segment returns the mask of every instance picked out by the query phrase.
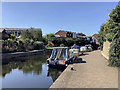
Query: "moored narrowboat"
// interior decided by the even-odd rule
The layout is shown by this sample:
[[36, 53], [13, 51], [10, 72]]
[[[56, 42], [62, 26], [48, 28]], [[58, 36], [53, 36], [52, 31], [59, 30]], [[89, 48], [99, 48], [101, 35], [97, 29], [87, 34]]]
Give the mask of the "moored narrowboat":
[[49, 59], [47, 59], [47, 62], [49, 66], [58, 66], [62, 67], [63, 66], [64, 67], [65, 65], [65, 67], [69, 65], [71, 63], [72, 63], [75, 57], [74, 58], [74, 54], [70, 53], [68, 47], [54, 47], [51, 55]]

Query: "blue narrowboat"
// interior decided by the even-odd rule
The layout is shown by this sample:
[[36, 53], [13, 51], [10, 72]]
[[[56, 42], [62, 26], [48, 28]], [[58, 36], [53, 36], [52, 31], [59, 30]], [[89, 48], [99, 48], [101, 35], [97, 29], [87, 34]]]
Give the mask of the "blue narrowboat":
[[55, 66], [65, 67], [69, 65], [69, 64], [73, 62], [74, 58], [74, 54], [70, 53], [68, 47], [54, 47], [51, 55], [49, 59], [47, 59], [47, 62], [49, 66], [54, 66], [57, 67]]

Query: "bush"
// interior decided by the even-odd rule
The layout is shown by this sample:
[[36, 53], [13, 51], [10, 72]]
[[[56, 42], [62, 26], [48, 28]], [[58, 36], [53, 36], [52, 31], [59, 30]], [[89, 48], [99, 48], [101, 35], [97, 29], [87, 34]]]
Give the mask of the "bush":
[[73, 38], [67, 38], [65, 39], [67, 43], [66, 47], [67, 46], [71, 46], [75, 43]]
[[109, 27], [110, 25], [110, 33], [112, 36], [112, 41], [109, 53], [110, 57], [109, 58], [109, 65], [111, 66], [115, 66], [119, 67], [120, 65], [120, 5], [117, 5], [115, 9], [112, 9], [114, 10], [110, 13], [109, 17], [110, 17], [109, 23], [110, 23]]
[[9, 47], [8, 46], [4, 46], [3, 48], [2, 46], [2, 52], [4, 52], [9, 51]]
[[115, 38], [111, 44], [110, 50], [109, 53], [110, 57], [109, 55], [110, 58], [109, 59], [109, 65], [111, 66], [115, 66], [119, 67], [120, 65], [120, 32], [119, 30], [117, 35], [116, 33], [116, 37], [113, 38]]
[[10, 37], [10, 39], [15, 40], [16, 38], [17, 37], [13, 34], [11, 34]]
[[33, 48], [35, 50], [45, 49], [45, 47], [43, 43], [43, 42], [36, 41], [35, 43], [34, 41]]
[[76, 39], [75, 40], [76, 45], [82, 46], [80, 45], [82, 45], [82, 41], [78, 38]]
[[18, 45], [18, 47], [17, 51], [25, 51], [25, 49], [24, 44], [22, 40], [18, 40], [20, 41], [17, 41]]
[[101, 27], [98, 37], [98, 42], [101, 44], [99, 45], [103, 45], [103, 42], [107, 39], [110, 43], [111, 41], [111, 44], [109, 52], [109, 65], [112, 66], [118, 66], [116, 67], [120, 66], [120, 5], [117, 5], [115, 9], [114, 8], [110, 14], [109, 13], [109, 18], [106, 23], [105, 25], [101, 26]]
[[65, 47], [65, 45], [64, 44], [60, 44], [60, 47]]

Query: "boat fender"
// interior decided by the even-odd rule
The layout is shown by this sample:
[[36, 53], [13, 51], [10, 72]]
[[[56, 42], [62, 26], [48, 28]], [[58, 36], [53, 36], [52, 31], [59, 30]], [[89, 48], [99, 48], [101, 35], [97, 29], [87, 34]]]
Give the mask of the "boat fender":
[[58, 60], [56, 60], [55, 63], [56, 66], [58, 64]]

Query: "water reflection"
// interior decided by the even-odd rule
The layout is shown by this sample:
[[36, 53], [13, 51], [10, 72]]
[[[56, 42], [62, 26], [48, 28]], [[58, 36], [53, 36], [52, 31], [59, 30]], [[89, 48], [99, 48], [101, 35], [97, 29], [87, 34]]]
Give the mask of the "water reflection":
[[13, 68], [14, 69], [17, 69], [23, 71], [24, 74], [32, 73], [32, 72], [37, 75], [39, 75], [41, 72], [42, 68], [42, 64], [47, 62], [46, 61], [47, 57], [46, 59], [47, 56], [41, 55], [37, 55], [35, 56], [31, 56], [27, 58], [25, 56], [25, 59], [21, 58], [23, 59], [16, 58], [18, 59], [11, 61], [13, 62], [9, 62], [9, 63], [2, 66], [2, 74], [4, 78], [5, 76], [5, 75], [11, 72]]
[[[7, 64], [4, 64], [2, 65], [3, 88], [14, 88], [17, 87], [18, 89], [19, 87], [21, 88], [24, 87], [25, 88], [35, 87], [35, 88], [49, 88], [51, 84], [52, 85], [53, 82], [58, 78], [59, 75], [62, 73], [63, 70], [53, 69], [53, 68], [48, 68], [46, 64], [46, 59], [50, 56], [50, 53], [47, 53], [47, 54], [42, 54], [42, 55], [35, 55], [36, 56], [22, 57], [22, 58], [17, 58], [17, 59], [10, 60], [11, 62], [7, 63]], [[21, 86], [17, 85], [15, 86], [15, 85], [13, 85], [11, 83], [9, 84], [9, 82], [13, 81], [13, 82], [16, 82], [16, 84], [22, 84], [20, 83], [21, 82], [21, 80], [20, 81], [18, 80], [18, 81], [14, 81], [14, 78], [16, 78], [19, 75], [20, 77], [23, 78], [24, 81], [23, 82], [24, 84], [26, 84], [26, 86], [25, 85], [21, 85]], [[29, 77], [30, 80], [33, 80], [32, 82], [35, 82], [36, 83], [35, 85], [34, 84], [31, 84], [29, 80], [27, 81], [26, 79]], [[42, 85], [43, 84], [43, 80], [42, 79], [44, 79], [44, 84], [46, 84], [44, 86]], [[32, 75], [27, 77], [26, 75]], [[35, 78], [39, 78], [40, 80], [38, 81], [38, 79]], [[40, 76], [42, 79], [40, 79]], [[26, 83], [24, 83], [25, 81]], [[27, 85], [28, 83], [29, 85]], [[17, 74], [15, 75], [15, 74]], [[52, 78], [50, 79], [50, 78]], [[10, 80], [12, 80], [10, 81]], [[22, 72], [21, 72], [22, 71]], [[26, 80], [26, 81], [25, 80]], [[13, 83], [14, 84], [14, 83]], [[40, 85], [41, 84], [41, 85]]]
[[50, 68], [49, 67], [47, 76], [51, 76], [53, 81], [54, 82], [59, 76], [63, 71], [63, 69], [61, 70], [60, 68], [59, 70], [57, 69]]

